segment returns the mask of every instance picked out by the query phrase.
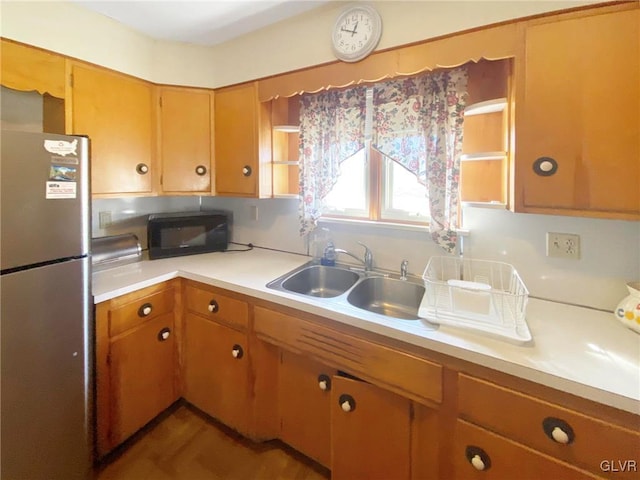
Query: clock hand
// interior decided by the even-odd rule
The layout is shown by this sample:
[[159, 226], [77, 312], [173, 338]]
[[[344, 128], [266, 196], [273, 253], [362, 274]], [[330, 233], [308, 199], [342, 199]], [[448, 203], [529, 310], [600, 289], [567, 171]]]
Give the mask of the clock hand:
[[353, 30], [349, 30], [343, 27], [341, 27], [341, 31], [349, 33], [353, 34], [352, 35], [356, 33], [355, 29]]
[[357, 33], [357, 27], [359, 22], [355, 22], [357, 23], [355, 24], [353, 30], [351, 32], [352, 36]]

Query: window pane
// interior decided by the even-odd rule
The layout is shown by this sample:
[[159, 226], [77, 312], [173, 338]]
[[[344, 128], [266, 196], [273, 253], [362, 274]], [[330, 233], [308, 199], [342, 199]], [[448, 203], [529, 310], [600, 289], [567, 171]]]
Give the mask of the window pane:
[[325, 212], [332, 215], [368, 217], [368, 177], [365, 159], [364, 150], [361, 150], [341, 163], [340, 174], [334, 187], [325, 199]]
[[383, 219], [406, 220], [413, 221], [426, 222], [428, 218], [428, 195], [426, 187], [418, 182], [417, 177], [399, 164], [388, 158], [383, 156], [384, 167], [383, 170], [383, 202], [381, 215]]

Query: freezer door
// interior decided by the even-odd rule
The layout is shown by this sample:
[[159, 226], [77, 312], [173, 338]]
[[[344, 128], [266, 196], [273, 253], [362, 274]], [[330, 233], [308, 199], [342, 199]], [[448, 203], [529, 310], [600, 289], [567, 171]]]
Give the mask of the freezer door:
[[90, 247], [90, 202], [89, 191], [88, 138], [81, 137], [2, 130], [1, 134], [0, 195], [0, 266], [4, 270], [62, 258], [77, 257], [88, 254]]
[[89, 258], [81, 259], [3, 275], [0, 284], [0, 334], [1, 340], [0, 479], [57, 480], [87, 479], [90, 472], [89, 405], [89, 385], [92, 380], [88, 363], [92, 355], [89, 340]]

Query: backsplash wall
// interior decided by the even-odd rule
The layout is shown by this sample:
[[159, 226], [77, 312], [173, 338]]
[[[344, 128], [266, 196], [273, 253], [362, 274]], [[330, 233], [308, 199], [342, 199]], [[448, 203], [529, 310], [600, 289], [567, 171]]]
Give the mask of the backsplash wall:
[[[613, 311], [618, 302], [627, 295], [625, 282], [640, 280], [640, 222], [511, 213], [505, 210], [468, 207], [463, 210], [464, 225], [471, 232], [465, 240], [465, 256], [474, 258], [507, 262], [515, 266], [533, 296]], [[273, 199], [261, 200], [215, 197], [130, 197], [115, 199], [97, 199], [93, 201], [93, 237], [134, 232], [146, 249], [146, 220], [149, 213], [196, 210], [201, 208], [233, 211], [232, 241], [303, 254], [309, 253], [307, 238], [301, 238], [298, 232], [297, 201], [288, 199]], [[409, 260], [409, 273], [421, 276], [430, 256], [445, 254], [430, 240], [426, 230], [397, 229], [359, 224], [322, 223], [327, 227], [336, 246], [361, 256], [363, 251], [358, 241], [365, 243], [373, 251], [375, 267], [397, 272], [403, 259]], [[546, 232], [574, 233], [580, 235], [581, 257], [578, 261], [546, 257]], [[99, 211], [111, 211], [112, 225], [104, 229], [98, 228]], [[351, 261], [349, 256], [339, 261]]]

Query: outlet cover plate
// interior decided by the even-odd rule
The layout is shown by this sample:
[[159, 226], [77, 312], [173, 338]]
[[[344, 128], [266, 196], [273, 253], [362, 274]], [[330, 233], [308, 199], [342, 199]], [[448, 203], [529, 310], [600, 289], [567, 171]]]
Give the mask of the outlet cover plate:
[[580, 235], [575, 234], [552, 232], [547, 232], [547, 247], [546, 252], [548, 257], [572, 259], [580, 259]]

